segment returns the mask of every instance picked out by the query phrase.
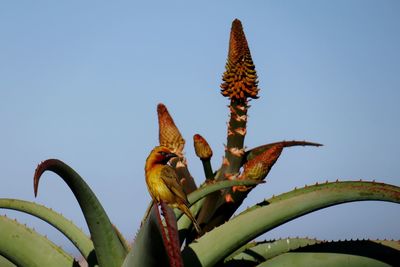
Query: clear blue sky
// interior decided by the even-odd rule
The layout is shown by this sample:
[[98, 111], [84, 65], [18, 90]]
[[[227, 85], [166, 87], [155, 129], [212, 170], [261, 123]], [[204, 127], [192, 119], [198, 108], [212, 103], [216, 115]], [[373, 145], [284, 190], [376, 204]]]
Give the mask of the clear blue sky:
[[[72, 194], [62, 180], [52, 173], [46, 173], [41, 181], [38, 199], [33, 198], [32, 178], [36, 164], [48, 158], [58, 158], [66, 162], [82, 175], [97, 195], [112, 220], [128, 239], [133, 239], [150, 198], [145, 187], [143, 166], [148, 153], [157, 143], [158, 131], [156, 105], [161, 102], [166, 104], [187, 142], [186, 152], [190, 169], [199, 184], [203, 179], [202, 166], [193, 153], [192, 136], [197, 132], [206, 137], [214, 151], [213, 168], [220, 166], [226, 137], [227, 101], [219, 94], [219, 87], [226, 59], [231, 21], [237, 17], [242, 21], [259, 77], [260, 99], [252, 102], [246, 144], [248, 148], [271, 142], [296, 139], [324, 143], [322, 148], [288, 148], [268, 175], [267, 183], [255, 189], [244, 205], [252, 205], [273, 194], [279, 194], [304, 185], [327, 180], [367, 179], [400, 185], [399, 138], [400, 90], [400, 3], [394, 0], [378, 1], [208, 1], [196, 4], [185, 1], [136, 1], [119, 1], [112, 4], [99, 1], [1, 1], [0, 6], [0, 161], [1, 178], [0, 196], [36, 201], [61, 212], [87, 231], [82, 214]], [[390, 203], [365, 202], [338, 206], [306, 216], [273, 231], [264, 237], [310, 236], [325, 239], [358, 238], [400, 238], [400, 207]], [[1, 210], [0, 214], [5, 213], [29, 224], [70, 250], [72, 246], [48, 226], [28, 216]]]

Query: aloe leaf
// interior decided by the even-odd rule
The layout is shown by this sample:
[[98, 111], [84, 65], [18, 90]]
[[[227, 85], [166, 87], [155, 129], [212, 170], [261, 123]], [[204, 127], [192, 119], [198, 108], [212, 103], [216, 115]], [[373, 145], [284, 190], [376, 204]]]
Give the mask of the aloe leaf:
[[117, 235], [105, 211], [96, 196], [79, 174], [66, 164], [59, 160], [55, 159], [50, 159], [40, 163], [35, 172], [34, 181], [34, 191], [36, 196], [41, 175], [46, 171], [51, 171], [59, 175], [66, 183], [68, 185], [75, 196], [81, 208], [90, 232], [99, 265], [103, 267], [120, 267], [125, 257], [126, 252]]
[[94, 249], [93, 244], [89, 237], [87, 237], [85, 233], [74, 224], [70, 221], [60, 214], [46, 207], [32, 202], [15, 199], [0, 199], [0, 208], [15, 210], [26, 213], [41, 219], [46, 222], [53, 226], [66, 236], [77, 248], [85, 259], [88, 260], [92, 259], [91, 264], [96, 264], [92, 260], [97, 261], [94, 253]]
[[[191, 203], [190, 210], [195, 218], [203, 206], [204, 201], [206, 196], [215, 192], [221, 190], [235, 186], [253, 186], [264, 182], [263, 181], [247, 180], [226, 180], [224, 181], [214, 182], [210, 183], [206, 183], [201, 187], [194, 191], [190, 194], [188, 196], [189, 203]], [[187, 237], [190, 242], [191, 238], [188, 238], [188, 232], [193, 222], [186, 216], [182, 216], [182, 212], [178, 209], [174, 209], [175, 214], [178, 221], [178, 226], [180, 237], [182, 243]], [[195, 233], [192, 238], [193, 238], [196, 237], [197, 233]]]
[[[160, 205], [162, 213], [164, 217], [165, 227], [162, 227], [161, 229], [163, 236], [164, 245], [167, 251], [168, 257], [169, 257], [170, 267], [183, 267], [183, 260], [182, 260], [179, 237], [176, 219], [172, 209], [165, 202], [161, 202]], [[160, 226], [162, 223], [161, 216], [160, 218]]]
[[[304, 141], [283, 141], [264, 145], [252, 149], [244, 153], [240, 166], [243, 166], [244, 170], [241, 175], [245, 179], [263, 180], [266, 177], [273, 166], [279, 158], [284, 148], [296, 146], [322, 146], [321, 144]], [[215, 194], [209, 196], [205, 202], [204, 207], [201, 211], [198, 218], [200, 224], [206, 224], [204, 231], [208, 231], [213, 228], [222, 224], [230, 218], [236, 211], [250, 192], [252, 188], [245, 190], [233, 190], [238, 188], [232, 188], [219, 195]], [[219, 173], [217, 173], [216, 178], [218, 180], [226, 179], [227, 174], [237, 173], [239, 169], [232, 170], [228, 171], [222, 166]]]
[[369, 240], [369, 241], [377, 243], [390, 248], [394, 249], [398, 251], [400, 251], [400, 240]]
[[[188, 196], [189, 203], [191, 203], [190, 210], [194, 217], [196, 217], [202, 208], [205, 201], [205, 197], [210, 194], [214, 193], [217, 191], [232, 187], [233, 186], [253, 186], [264, 182], [262, 181], [246, 180], [227, 180], [223, 181], [209, 183], [206, 183], [201, 187], [194, 191], [190, 194]], [[192, 222], [187, 216], [182, 216], [183, 213], [178, 209], [174, 209], [175, 214], [178, 221], [178, 226], [181, 243], [186, 239], [186, 242], [191, 242], [193, 238], [197, 237], [197, 233], [193, 233], [193, 235], [189, 237], [189, 233]]]
[[[257, 185], [261, 183], [265, 183], [263, 181], [247, 180], [223, 180], [225, 181], [221, 181], [212, 183], [208, 183], [199, 188], [188, 195], [188, 200], [191, 205], [192, 205], [201, 199], [210, 194], [223, 189], [229, 188], [233, 186], [252, 186]], [[177, 219], [178, 219], [182, 216], [182, 212], [178, 209], [174, 210]]]
[[312, 245], [318, 243], [323, 242], [315, 239], [305, 238], [287, 238], [273, 241], [253, 242], [247, 244], [233, 253], [225, 259], [225, 262], [229, 262], [231, 260], [244, 260], [259, 263], [266, 260], [276, 256], [308, 245]]
[[[177, 222], [178, 229], [180, 232], [186, 230], [188, 230], [192, 224], [192, 221], [186, 216], [180, 216]], [[190, 206], [190, 210], [193, 216], [196, 217], [201, 208], [204, 201], [204, 198], [201, 199]], [[181, 236], [182, 237], [186, 236], [185, 235]], [[176, 213], [176, 210], [175, 211]]]
[[394, 266], [400, 258], [400, 241], [378, 240], [356, 240], [334, 241], [319, 241], [314, 239], [302, 238], [288, 238], [270, 242], [252, 242], [250, 247], [248, 246], [238, 253], [228, 258], [225, 262], [227, 262], [226, 266], [229, 266], [229, 260], [253, 263], [252, 264], [253, 267], [255, 263], [261, 263], [272, 258], [288, 252], [293, 252], [334, 253], [355, 255], [372, 258]]
[[131, 249], [127, 255], [122, 267], [129, 267], [144, 266], [148, 267], [169, 266], [169, 261], [167, 253], [165, 249], [160, 226], [159, 222], [157, 218], [158, 207], [154, 204], [149, 213], [149, 215], [143, 223], [136, 237]]
[[18, 223], [14, 220], [9, 219], [4, 216], [0, 216], [0, 255], [4, 257], [17, 266], [32, 267], [52, 266], [63, 267], [79, 266], [75, 260], [63, 250], [47, 239], [34, 231]]
[[278, 256], [270, 260], [268, 260], [256, 266], [259, 267], [289, 266], [304, 267], [318, 267], [322, 266], [327, 267], [352, 267], [356, 266], [371, 267], [388, 267], [392, 266], [392, 265], [364, 256], [353, 255], [349, 254], [325, 253], [314, 253], [310, 252], [304, 253], [294, 252], [290, 252]]
[[18, 267], [6, 258], [0, 255], [0, 266], [3, 267]]
[[115, 225], [113, 225], [113, 227], [119, 239], [125, 250], [125, 251], [129, 251], [131, 248], [129, 243], [125, 238], [123, 235]]
[[[223, 181], [206, 183], [191, 193], [187, 196], [191, 207], [190, 208], [192, 213], [196, 218], [196, 215], [202, 207], [202, 201], [200, 204], [199, 201], [208, 195], [220, 190], [232, 187], [233, 186], [252, 186], [257, 185], [265, 181], [245, 180], [225, 180]], [[174, 209], [175, 216], [178, 222], [178, 230], [186, 229], [190, 227], [191, 223], [190, 219], [187, 218], [187, 216], [181, 216], [184, 214], [178, 209]], [[146, 214], [142, 222], [143, 223], [147, 216], [154, 202], [151, 202], [146, 210]]]
[[271, 148], [278, 145], [279, 146], [287, 147], [298, 146], [314, 146], [318, 147], [323, 145], [318, 143], [305, 141], [298, 141], [294, 140], [292, 141], [282, 141], [263, 145], [256, 147], [246, 151], [244, 156], [243, 159], [242, 165], [243, 165], [248, 161], [252, 159], [258, 155]]
[[[234, 186], [251, 186], [259, 184], [264, 182], [263, 181], [245, 180], [226, 180], [217, 182], [207, 183], [203, 185], [191, 193], [187, 197], [191, 207], [192, 214], [196, 215], [200, 209], [201, 209], [202, 205], [197, 205], [196, 208], [192, 208], [193, 205], [206, 196], [217, 191], [228, 188]], [[179, 226], [179, 221], [183, 214], [179, 209], [174, 209], [175, 215], [178, 221], [178, 227], [180, 230], [183, 226]], [[146, 214], [142, 220], [142, 224], [144, 222], [152, 207], [153, 203], [151, 201], [145, 213]], [[200, 204], [202, 203], [197, 203]]]
[[[196, 230], [192, 228], [193, 222], [186, 216], [181, 216], [179, 220], [177, 221], [177, 225], [179, 233], [179, 237], [181, 245], [185, 242], [187, 243], [191, 243], [194, 239], [198, 237], [199, 235]], [[204, 198], [198, 201], [190, 207], [190, 210], [193, 216], [196, 217], [200, 210], [204, 202]]]
[[400, 255], [399, 245], [400, 243], [399, 241], [395, 241], [365, 240], [346, 240], [344, 241], [333, 241], [314, 244], [299, 248], [293, 251], [294, 252], [328, 253], [349, 254], [365, 257], [371, 258], [388, 264], [394, 266], [399, 263]]
[[[264, 233], [286, 222], [311, 212], [324, 208], [342, 203], [367, 200], [376, 200], [400, 203], [400, 187], [381, 183], [369, 182], [334, 182], [318, 185], [310, 186], [292, 191], [264, 201], [251, 209], [240, 214], [223, 225], [207, 233], [185, 248], [183, 252], [184, 263], [190, 266], [212, 266], [251, 240]], [[219, 241], [218, 247], [213, 245], [216, 239]]]

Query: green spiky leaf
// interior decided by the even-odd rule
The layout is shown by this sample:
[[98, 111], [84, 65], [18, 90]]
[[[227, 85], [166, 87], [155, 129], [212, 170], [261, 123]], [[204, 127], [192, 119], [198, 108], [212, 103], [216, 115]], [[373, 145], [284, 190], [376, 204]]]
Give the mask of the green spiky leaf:
[[0, 216], [0, 255], [4, 257], [17, 266], [32, 267], [52, 266], [63, 267], [79, 266], [77, 262], [74, 261], [73, 257], [69, 255], [63, 250], [47, 239], [34, 231], [14, 221], [3, 216]]
[[[170, 267], [184, 267], [183, 262], [181, 254], [181, 248], [180, 250], [181, 245], [180, 243], [178, 231], [176, 218], [174, 213], [172, 209], [165, 202], [161, 202], [160, 205], [162, 213], [164, 218], [165, 226], [161, 228], [163, 236], [164, 245], [167, 251], [168, 257], [169, 257]], [[162, 223], [160, 217], [160, 225]]]
[[[347, 202], [367, 200], [376, 200], [400, 203], [400, 187], [380, 183], [370, 182], [335, 182], [301, 188], [264, 201], [258, 205], [242, 213], [221, 226], [206, 234], [184, 249], [183, 256], [186, 264], [190, 266], [212, 266], [239, 248], [258, 236], [288, 221], [311, 212], [334, 205]], [[219, 243], [217, 246], [212, 245], [216, 239]]]
[[224, 266], [235, 266], [240, 260], [242, 266], [247, 266], [246, 264], [253, 266], [264, 262], [268, 260], [288, 252], [301, 252], [324, 253], [332, 253], [358, 255], [359, 256], [368, 257], [395, 266], [400, 258], [400, 241], [378, 240], [362, 240], [328, 241], [320, 241], [315, 239], [303, 238], [287, 238], [274, 241], [264, 242], [252, 242], [246, 245], [225, 260]]
[[242, 165], [249, 161], [258, 155], [269, 149], [270, 149], [275, 146], [289, 147], [296, 146], [314, 146], [318, 147], [323, 145], [321, 144], [312, 142], [304, 141], [298, 141], [295, 140], [291, 141], [282, 141], [263, 145], [247, 150], [244, 155]]
[[169, 261], [167, 253], [164, 246], [164, 242], [162, 237], [160, 225], [159, 221], [157, 218], [158, 214], [157, 206], [153, 205], [147, 217], [144, 221], [136, 237], [131, 249], [123, 263], [122, 267], [130, 267], [143, 266], [150, 267], [165, 266], [169, 266]]
[[252, 242], [247, 244], [236, 251], [226, 258], [224, 262], [228, 262], [231, 260], [243, 260], [255, 263], [259, 263], [276, 256], [308, 245], [312, 245], [321, 242], [323, 242], [315, 239], [303, 238], [288, 238], [284, 239], [281, 239], [274, 241]]
[[[220, 190], [232, 187], [233, 186], [254, 186], [264, 182], [263, 181], [245, 180], [224, 180], [226, 181], [221, 181], [204, 185], [191, 193], [188, 196], [188, 200], [190, 204], [191, 205], [192, 205], [201, 199], [208, 195]], [[174, 211], [177, 218], [178, 219], [182, 216], [182, 212], [178, 209], [175, 209]]]
[[[221, 167], [221, 172], [217, 173], [217, 180], [224, 179], [224, 172], [233, 173], [237, 173], [242, 164], [244, 168], [242, 175], [244, 179], [262, 180], [266, 177], [273, 166], [280, 156], [284, 148], [296, 146], [322, 146], [321, 144], [304, 141], [283, 141], [279, 142], [268, 144], [254, 148], [246, 152], [241, 158], [242, 160], [240, 164], [238, 163], [236, 169], [230, 169], [232, 164], [229, 160], [229, 169], [222, 168]], [[206, 223], [205, 231], [207, 231], [222, 224], [232, 216], [239, 207], [252, 189], [249, 190], [242, 191], [226, 190], [223, 195], [212, 194], [208, 197], [204, 204], [205, 208], [201, 210], [199, 217], [199, 223]], [[224, 201], [226, 196], [230, 196], [233, 201], [228, 202]]]
[[65, 181], [75, 196], [81, 208], [89, 229], [95, 250], [99, 265], [102, 267], [120, 267], [125, 257], [126, 253], [123, 245], [120, 241], [104, 209], [93, 192], [79, 174], [66, 164], [59, 160], [55, 159], [50, 159], [40, 163], [35, 172], [34, 181], [34, 187], [35, 195], [37, 195], [39, 180], [42, 174], [48, 170], [56, 173]]
[[289, 252], [291, 253], [286, 253], [264, 262], [255, 267], [280, 267], [285, 266], [308, 267], [318, 267], [322, 266], [327, 267], [352, 267], [356, 266], [371, 267], [388, 267], [392, 266], [392, 265], [364, 256], [353, 255], [349, 254], [327, 253], [318, 253], [306, 252], [302, 253], [296, 252]]
[[0, 266], [3, 267], [18, 267], [10, 261], [4, 257], [0, 255]]
[[57, 229], [71, 241], [77, 248], [81, 253], [84, 258], [89, 262], [90, 266], [97, 264], [97, 261], [94, 250], [93, 243], [87, 235], [80, 229], [77, 226], [60, 214], [46, 207], [32, 202], [15, 199], [0, 199], [0, 208], [16, 210], [22, 212], [26, 213], [41, 219], [46, 222], [53, 226]]

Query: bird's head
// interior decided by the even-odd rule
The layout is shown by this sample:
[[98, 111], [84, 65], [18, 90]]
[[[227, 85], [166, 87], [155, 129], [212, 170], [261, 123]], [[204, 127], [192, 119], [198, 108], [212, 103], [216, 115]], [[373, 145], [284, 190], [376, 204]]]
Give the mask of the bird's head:
[[152, 151], [149, 156], [148, 161], [159, 164], [167, 164], [170, 159], [178, 156], [174, 153], [167, 147], [163, 146], [156, 146]]

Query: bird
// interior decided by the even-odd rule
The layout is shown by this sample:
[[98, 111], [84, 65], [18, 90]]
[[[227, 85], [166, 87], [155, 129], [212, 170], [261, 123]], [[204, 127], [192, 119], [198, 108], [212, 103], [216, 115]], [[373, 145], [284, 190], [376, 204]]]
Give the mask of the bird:
[[168, 147], [160, 145], [155, 147], [150, 153], [146, 160], [145, 169], [145, 177], [148, 190], [154, 202], [157, 203], [166, 202], [170, 207], [177, 208], [187, 215], [192, 222], [197, 232], [201, 232], [200, 226], [192, 214], [189, 208], [189, 204], [186, 193], [184, 192], [179, 180], [178, 176], [174, 168], [168, 165], [169, 160], [178, 156], [174, 153]]

